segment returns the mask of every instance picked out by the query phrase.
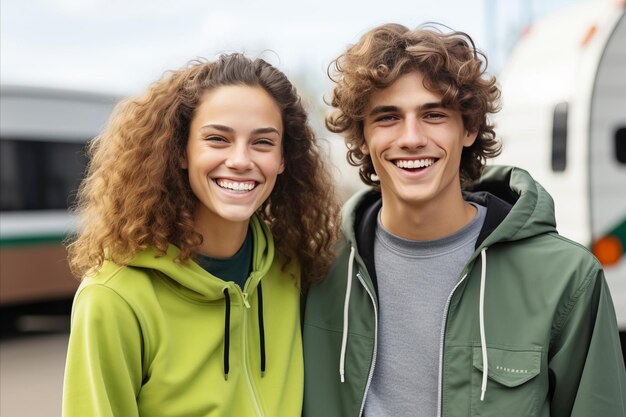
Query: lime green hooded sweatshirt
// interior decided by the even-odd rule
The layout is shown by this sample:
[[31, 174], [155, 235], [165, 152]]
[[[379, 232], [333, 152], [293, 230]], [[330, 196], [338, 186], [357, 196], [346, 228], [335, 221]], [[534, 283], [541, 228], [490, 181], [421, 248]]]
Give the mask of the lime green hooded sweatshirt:
[[181, 264], [174, 262], [179, 250], [171, 245], [164, 257], [157, 257], [152, 249], [141, 252], [126, 268], [107, 261], [98, 273], [83, 280], [74, 301], [63, 397], [63, 415], [67, 417], [142, 416], [157, 417], [300, 416], [303, 391], [303, 367], [299, 311], [298, 265], [293, 262], [285, 266], [285, 259], [275, 253], [271, 233], [262, 222], [253, 216], [251, 223], [253, 234], [253, 270], [243, 289], [211, 275], [192, 261]]

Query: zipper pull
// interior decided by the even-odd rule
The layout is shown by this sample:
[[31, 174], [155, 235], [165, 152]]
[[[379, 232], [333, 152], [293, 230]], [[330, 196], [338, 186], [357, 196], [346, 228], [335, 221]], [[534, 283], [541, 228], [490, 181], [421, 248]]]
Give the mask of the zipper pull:
[[242, 292], [243, 300], [245, 306], [248, 310], [250, 307], [250, 305], [248, 301], [248, 293], [246, 292]]

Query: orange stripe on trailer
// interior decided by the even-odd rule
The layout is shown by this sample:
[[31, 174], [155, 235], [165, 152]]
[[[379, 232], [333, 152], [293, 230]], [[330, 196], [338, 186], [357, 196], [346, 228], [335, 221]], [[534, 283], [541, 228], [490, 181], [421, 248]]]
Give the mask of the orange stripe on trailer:
[[581, 41], [581, 46], [586, 46], [591, 40], [596, 33], [597, 31], [597, 27], [595, 24], [591, 24], [593, 25], [590, 25], [586, 32]]

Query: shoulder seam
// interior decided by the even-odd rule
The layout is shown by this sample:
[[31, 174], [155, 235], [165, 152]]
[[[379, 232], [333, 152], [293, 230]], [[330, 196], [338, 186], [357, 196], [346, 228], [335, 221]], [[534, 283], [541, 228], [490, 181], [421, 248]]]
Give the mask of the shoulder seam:
[[572, 296], [561, 313], [558, 317], [554, 324], [549, 349], [552, 350], [552, 347], [556, 339], [560, 336], [562, 328], [569, 318], [570, 313], [579, 300], [581, 295], [586, 292], [589, 287], [596, 280], [593, 278], [597, 277], [600, 270], [595, 264], [586, 277]]
[[144, 331], [147, 327], [145, 320], [127, 299], [108, 283], [115, 276], [125, 267], [119, 267], [117, 270], [110, 274], [111, 275], [102, 281], [104, 282], [92, 282], [81, 288], [79, 290], [76, 295], [77, 299], [83, 291], [89, 287], [98, 287], [105, 288], [118, 297], [128, 308], [136, 318], [140, 329], [144, 347], [144, 353], [142, 359], [149, 363], [151, 355], [149, 353], [150, 351], [149, 338], [144, 336]]

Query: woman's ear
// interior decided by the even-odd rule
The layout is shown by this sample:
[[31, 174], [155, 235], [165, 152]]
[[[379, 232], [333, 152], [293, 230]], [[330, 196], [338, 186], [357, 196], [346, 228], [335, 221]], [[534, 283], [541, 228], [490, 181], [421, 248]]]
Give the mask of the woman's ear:
[[278, 172], [278, 174], [282, 174], [284, 172], [285, 168], [284, 157], [281, 158], [281, 162]]
[[182, 169], [188, 169], [188, 165], [187, 156], [186, 152], [184, 152], [180, 159], [180, 165]]

